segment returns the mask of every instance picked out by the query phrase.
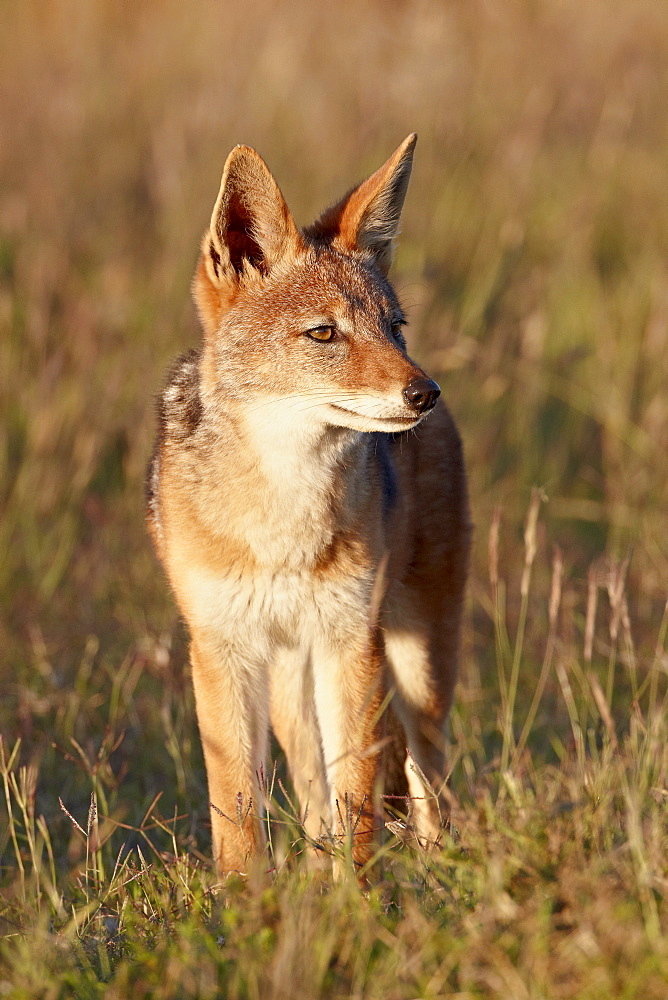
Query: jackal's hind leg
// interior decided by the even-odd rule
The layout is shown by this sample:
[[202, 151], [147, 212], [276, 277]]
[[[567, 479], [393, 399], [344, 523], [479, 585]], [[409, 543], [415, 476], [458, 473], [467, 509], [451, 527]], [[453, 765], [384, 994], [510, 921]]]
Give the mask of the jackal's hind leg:
[[[408, 753], [405, 763], [405, 771], [411, 803], [415, 832], [423, 846], [432, 846], [440, 840], [442, 828], [448, 820], [449, 810], [445, 787], [447, 771], [446, 749], [447, 721], [454, 685], [456, 660], [449, 661], [445, 649], [434, 652], [429, 643], [418, 633], [388, 631], [385, 634], [386, 651], [391, 665], [396, 692], [391, 705], [404, 729]], [[440, 657], [446, 657], [441, 667]]]

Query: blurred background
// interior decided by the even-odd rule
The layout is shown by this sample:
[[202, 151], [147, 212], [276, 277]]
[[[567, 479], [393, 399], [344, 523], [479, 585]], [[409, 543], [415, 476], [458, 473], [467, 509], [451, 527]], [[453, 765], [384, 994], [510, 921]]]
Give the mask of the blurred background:
[[[495, 732], [499, 669], [488, 564], [489, 526], [499, 522], [499, 572], [504, 582], [504, 627], [513, 635], [519, 613], [524, 523], [533, 485], [544, 489], [517, 699], [532, 697], [543, 656], [554, 545], [565, 561], [558, 647], [567, 665], [582, 662], [588, 595], [600, 596], [589, 665], [610, 663], [610, 580], [625, 578], [624, 635], [615, 693], [622, 718], [652, 656], [668, 591], [668, 198], [668, 6], [652, 0], [486, 2], [482, 0], [312, 0], [306, 5], [274, 2], [13, 0], [0, 9], [0, 596], [0, 727], [7, 739], [22, 735], [24, 756], [41, 761], [43, 796], [77, 795], [77, 769], [105, 768], [119, 817], [134, 792], [146, 803], [161, 789], [201, 816], [206, 812], [184, 634], [143, 526], [143, 477], [154, 434], [154, 402], [167, 364], [200, 337], [188, 287], [227, 153], [239, 141], [254, 146], [269, 163], [297, 220], [303, 224], [374, 168], [414, 129], [420, 135], [393, 275], [409, 319], [409, 346], [416, 359], [439, 380], [465, 440], [475, 534], [460, 700], [464, 732]], [[550, 733], [564, 721], [549, 681], [535, 732]]]

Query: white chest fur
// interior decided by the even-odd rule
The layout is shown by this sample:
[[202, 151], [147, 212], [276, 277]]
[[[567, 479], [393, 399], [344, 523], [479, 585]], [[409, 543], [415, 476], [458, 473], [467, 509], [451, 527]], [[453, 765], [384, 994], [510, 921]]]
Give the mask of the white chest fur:
[[220, 485], [207, 493], [199, 511], [212, 537], [221, 539], [223, 553], [229, 541], [230, 561], [219, 559], [215, 569], [209, 564], [208, 551], [190, 552], [187, 565], [182, 563], [178, 572], [191, 624], [244, 651], [245, 657], [264, 659], [277, 645], [307, 648], [322, 638], [357, 633], [369, 605], [374, 573], [367, 565], [332, 567], [326, 573], [319, 570], [342, 526], [340, 518], [349, 516], [357, 501], [357, 490], [366, 490], [366, 481], [354, 464], [364, 457], [365, 443], [357, 432], [307, 424], [296, 402], [271, 400], [245, 414], [234, 445], [220, 451], [219, 464], [208, 479]]
[[224, 643], [232, 645], [247, 658], [253, 660], [267, 660], [275, 646], [310, 648], [314, 642], [332, 644], [345, 643], [348, 635], [357, 635], [369, 605], [373, 583], [371, 574], [320, 579], [307, 572], [276, 572], [262, 571], [249, 576], [232, 570], [224, 575], [215, 575], [201, 568], [192, 567], [187, 570], [187, 591], [190, 608], [189, 618], [197, 627]]

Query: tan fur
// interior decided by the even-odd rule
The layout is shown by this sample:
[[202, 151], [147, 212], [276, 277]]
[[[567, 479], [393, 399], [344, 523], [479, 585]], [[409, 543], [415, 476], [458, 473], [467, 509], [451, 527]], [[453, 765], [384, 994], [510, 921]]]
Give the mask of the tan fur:
[[[258, 154], [241, 145], [230, 153], [192, 286], [204, 332], [203, 346], [177, 363], [162, 396], [159, 435], [149, 475], [148, 525], [191, 635], [191, 658], [197, 709], [209, 783], [214, 853], [219, 873], [245, 871], [250, 858], [262, 851], [260, 773], [268, 774], [268, 729], [271, 725], [286, 754], [309, 834], [350, 834], [355, 864], [369, 860], [381, 821], [378, 796], [383, 773], [414, 796], [417, 833], [424, 843], [438, 838], [445, 770], [444, 729], [456, 678], [460, 621], [470, 530], [460, 441], [446, 407], [434, 403], [438, 389], [408, 357], [400, 331], [402, 312], [386, 277], [410, 173], [415, 136], [409, 136], [384, 166], [300, 233], [274, 180]], [[388, 729], [382, 710], [389, 694], [394, 722]], [[382, 750], [386, 731], [392, 736], [390, 749]]]

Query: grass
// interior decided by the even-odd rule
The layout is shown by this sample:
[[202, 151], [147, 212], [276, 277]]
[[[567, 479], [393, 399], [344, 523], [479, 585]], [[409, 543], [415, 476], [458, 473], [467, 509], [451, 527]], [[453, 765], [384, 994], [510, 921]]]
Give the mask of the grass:
[[[552, 761], [530, 749], [541, 704], [532, 702], [527, 715], [517, 710], [516, 657], [524, 658], [520, 626], [510, 644], [505, 620], [498, 616], [500, 700], [496, 730], [481, 733], [480, 691], [468, 690], [453, 714], [453, 814], [441, 850], [431, 855], [389, 837], [374, 865], [374, 889], [363, 895], [351, 879], [333, 883], [304, 864], [305, 837], [288, 799], [272, 799], [271, 878], [217, 887], [189, 814], [167, 813], [161, 802], [151, 801], [142, 817], [114, 761], [124, 738], [109, 727], [93, 754], [73, 738], [58, 771], [78, 770], [90, 801], [60, 800], [60, 816], [36, 814], [37, 765], [20, 766], [20, 744], [0, 747], [0, 762], [9, 821], [5, 837], [2, 957], [5, 993], [14, 996], [262, 997], [303, 996], [425, 997], [452, 996], [663, 996], [668, 958], [665, 935], [667, 719], [665, 693], [657, 700], [668, 611], [657, 634], [657, 653], [623, 723], [615, 725], [596, 672], [588, 672], [578, 650], [555, 638], [560, 611], [559, 559], [554, 566], [543, 674], [554, 671], [569, 724], [562, 732], [551, 725]], [[117, 696], [116, 728], [131, 728], [134, 692]], [[90, 681], [93, 671], [83, 663], [88, 682], [76, 685], [81, 702], [101, 701]], [[134, 823], [121, 819], [128, 806], [138, 813]], [[531, 532], [535, 502], [526, 521]], [[162, 743], [169, 745], [169, 722]]]
[[[3, 6], [0, 39], [0, 121], [5, 139], [0, 167], [0, 685], [0, 997], [322, 997], [664, 998], [668, 975], [667, 669], [668, 333], [667, 202], [668, 15], [650, 0], [617, 0], [607, 7], [552, 0], [532, 4], [312, 3], [306, 11], [262, 0], [254, 11], [234, 2], [104, 4], [24, 0]], [[453, 823], [433, 856], [387, 836], [369, 893], [309, 870], [299, 818], [276, 782], [270, 818], [272, 878], [217, 888], [209, 860], [206, 786], [187, 665], [186, 640], [142, 525], [142, 480], [154, 430], [152, 401], [168, 360], [198, 339], [188, 285], [226, 152], [236, 141], [254, 144], [269, 162], [299, 220], [305, 221], [376, 165], [414, 128], [421, 135], [393, 277], [409, 314], [412, 351], [439, 382], [463, 432], [476, 528], [460, 686], [451, 724]]]

